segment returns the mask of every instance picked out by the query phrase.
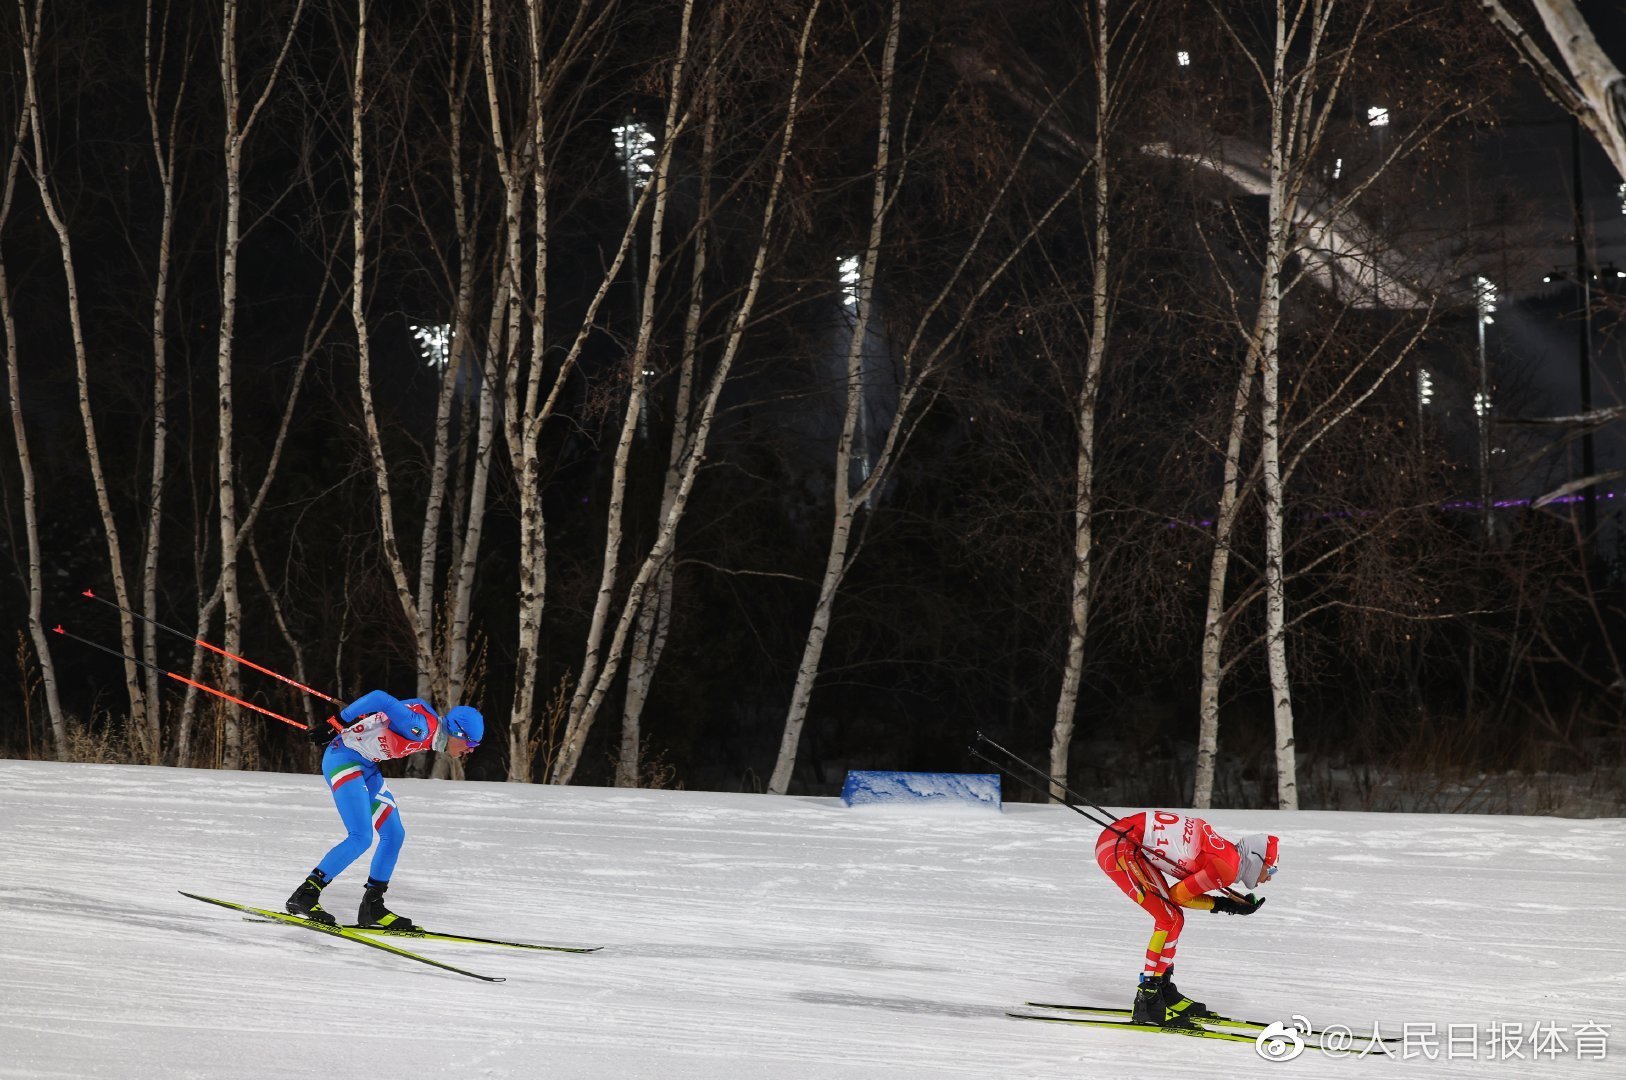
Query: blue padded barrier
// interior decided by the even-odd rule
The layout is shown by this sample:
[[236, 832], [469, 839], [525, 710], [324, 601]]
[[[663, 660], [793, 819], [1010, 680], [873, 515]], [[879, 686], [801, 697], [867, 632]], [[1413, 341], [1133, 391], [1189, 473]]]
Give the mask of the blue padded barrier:
[[1002, 805], [1000, 776], [996, 774], [969, 774], [852, 770], [847, 773], [841, 797], [847, 806], [876, 804], [943, 805], [953, 804], [986, 806], [998, 811]]

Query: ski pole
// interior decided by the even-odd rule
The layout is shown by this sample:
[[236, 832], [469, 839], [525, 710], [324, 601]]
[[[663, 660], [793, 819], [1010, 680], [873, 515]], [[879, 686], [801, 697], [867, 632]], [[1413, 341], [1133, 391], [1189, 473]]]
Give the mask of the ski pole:
[[979, 731], [974, 734], [977, 740], [995, 748], [1011, 760], [1020, 764], [1037, 775], [1043, 777], [1046, 782], [1082, 804], [1089, 806], [1108, 820], [1097, 822], [1105, 827], [1110, 827], [1111, 816], [1105, 809], [1082, 797], [1064, 784], [1056, 780], [1052, 776], [1000, 744], [994, 741]]
[[[65, 630], [59, 623], [54, 629], [55, 633], [114, 656], [140, 665], [179, 682], [290, 725], [301, 730], [310, 730], [307, 724], [227, 693], [174, 672], [167, 670]], [[330, 717], [327, 723], [337, 728], [334, 719]]]
[[97, 595], [91, 589], [85, 589], [81, 595], [143, 620], [161, 629], [191, 641], [196, 646], [216, 653], [252, 669], [268, 675], [298, 689], [330, 703], [339, 703], [339, 699], [312, 688], [233, 653], [180, 630], [166, 625], [152, 618]]
[[[998, 750], [1012, 761], [1017, 762], [1038, 776], [1042, 776], [1049, 785], [1090, 807], [1109, 820], [1101, 821], [1065, 799], [1059, 801], [1082, 816], [1127, 840], [1129, 836], [1125, 831], [1118, 828], [1106, 810], [1089, 800], [1080, 798], [1068, 786], [1057, 781], [1049, 774], [978, 731], [975, 735], [976, 739]], [[1137, 849], [1163, 863], [1165, 867], [1177, 873], [1186, 873], [1179, 865], [1162, 853], [1136, 841]], [[1004, 773], [1005, 769], [982, 753], [974, 745], [968, 748], [972, 753]], [[1053, 796], [1049, 790], [1040, 790], [1036, 784], [1013, 776], [1018, 782], [1048, 798]], [[1222, 887], [1221, 891], [1235, 899], [1243, 900], [1242, 894], [1228, 887]]]
[[[984, 754], [974, 745], [967, 748], [972, 755], [987, 763], [998, 771], [1005, 774], [1023, 786], [1047, 798], [1053, 797], [1051, 792], [1041, 789], [1035, 784], [1019, 776], [1010, 775], [1006, 768]], [[1072, 802], [1062, 799], [1061, 804], [1095, 824], [1108, 828], [1112, 827], [1110, 823], [1101, 821]]]
[[[1036, 774], [1044, 777], [1053, 786], [1073, 796], [1071, 790], [1040, 769], [978, 732], [977, 738], [998, 749]], [[974, 745], [967, 748], [969, 752], [1029, 789], [1048, 798], [1053, 797], [1051, 791], [1039, 788], [1036, 784], [1008, 772], [1006, 768], [982, 753]], [[1066, 799], [1060, 799], [1061, 804], [1096, 824], [1126, 840], [1130, 839], [1129, 834], [1118, 828], [1113, 820], [1102, 821]], [[1178, 865], [1160, 852], [1136, 841], [1135, 847], [1147, 855], [1163, 863], [1166, 868], [1177, 873], [1185, 873]], [[1241, 895], [1228, 888], [1221, 888], [1225, 893], [1239, 899]], [[1106, 810], [1085, 801], [1100, 813], [1106, 816]]]

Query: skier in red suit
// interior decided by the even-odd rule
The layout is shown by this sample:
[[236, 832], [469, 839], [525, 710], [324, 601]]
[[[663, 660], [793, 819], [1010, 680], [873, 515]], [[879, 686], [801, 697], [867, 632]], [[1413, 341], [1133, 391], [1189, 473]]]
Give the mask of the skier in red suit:
[[[1154, 924], [1134, 1005], [1133, 1021], [1165, 1027], [1193, 1027], [1192, 1017], [1211, 1015], [1206, 1006], [1181, 995], [1173, 982], [1172, 967], [1186, 908], [1245, 915], [1255, 912], [1265, 901], [1250, 894], [1239, 900], [1227, 888], [1239, 881], [1251, 890], [1274, 876], [1277, 867], [1278, 837], [1254, 833], [1233, 842], [1218, 835], [1204, 819], [1151, 809], [1119, 819], [1101, 833], [1096, 848], [1098, 864], [1120, 889], [1153, 916]], [[1207, 895], [1221, 889], [1228, 894]]]

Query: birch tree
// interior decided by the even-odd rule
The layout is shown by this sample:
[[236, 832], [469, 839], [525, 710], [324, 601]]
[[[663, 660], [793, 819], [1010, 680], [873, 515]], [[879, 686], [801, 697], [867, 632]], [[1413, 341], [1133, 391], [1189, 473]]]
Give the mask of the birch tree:
[[[1371, 24], [1375, 4], [1370, 0], [1339, 14], [1337, 0], [1277, 0], [1269, 56], [1257, 58], [1223, 11], [1216, 9], [1224, 29], [1249, 65], [1269, 110], [1267, 164], [1260, 182], [1268, 198], [1256, 303], [1251, 317], [1238, 315], [1234, 324], [1246, 347], [1230, 416], [1207, 594], [1201, 654], [1200, 722], [1194, 804], [1206, 808], [1212, 800], [1226, 635], [1244, 598], [1228, 603], [1226, 582], [1239, 511], [1246, 489], [1256, 484], [1262, 502], [1264, 646], [1272, 701], [1278, 806], [1290, 810], [1298, 806], [1296, 746], [1288, 654], [1286, 481], [1303, 454], [1374, 392], [1410, 352], [1431, 321], [1433, 308], [1410, 287], [1391, 278], [1376, 248], [1380, 237], [1352, 222], [1354, 206], [1386, 168], [1415, 150], [1467, 106], [1435, 108], [1344, 196], [1330, 199], [1315, 188], [1314, 169], [1355, 57], [1382, 33]], [[1329, 398], [1317, 402], [1301, 383], [1292, 390], [1307, 414], [1295, 433], [1303, 448], [1289, 453], [1284, 432], [1282, 318], [1286, 294], [1309, 280], [1332, 281], [1350, 259], [1350, 237], [1361, 237], [1367, 254], [1354, 274], [1356, 288], [1340, 302], [1369, 309], [1424, 307], [1413, 338], [1393, 354], [1392, 330], [1381, 337], [1381, 351], [1367, 350], [1346, 370]], [[1256, 403], [1259, 443], [1251, 477], [1243, 473], [1244, 439]]]
[[88, 466], [107, 549], [109, 573], [120, 610], [120, 638], [125, 658], [123, 668], [130, 709], [130, 723], [144, 756], [154, 760], [158, 748], [148, 742], [153, 734], [148, 724], [137, 664], [132, 658], [136, 651], [134, 620], [119, 531], [98, 438], [92, 404], [89, 366], [72, 236], [54, 191], [53, 175], [40, 101], [37, 73], [43, 0], [30, 13], [23, 0], [17, 2], [22, 36], [26, 101], [29, 112], [28, 132], [32, 142], [31, 168], [47, 218], [57, 239], [66, 287], [67, 313], [72, 337], [78, 402]]
[[[705, 76], [701, 147], [697, 180], [699, 188], [697, 219], [693, 235], [687, 306], [681, 344], [673, 413], [673, 428], [662, 486], [659, 520], [667, 520], [675, 504], [694, 433], [693, 407], [700, 350], [700, 330], [704, 304], [713, 200], [712, 188], [716, 154], [719, 69], [716, 63], [724, 20], [713, 17], [707, 58], [712, 58]], [[617, 787], [638, 787], [643, 756], [642, 717], [653, 678], [668, 639], [675, 578], [673, 559], [666, 560], [657, 571], [645, 602], [640, 606], [628, 654], [620, 746], [614, 780]]]
[[1500, 0], [1479, 0], [1481, 8], [1534, 74], [1547, 95], [1577, 118], [1600, 143], [1619, 175], [1626, 180], [1626, 77], [1604, 49], [1574, 0], [1530, 0], [1563, 64], [1563, 69], [1549, 57], [1545, 48]]
[[368, 325], [366, 280], [367, 258], [367, 234], [366, 151], [363, 128], [367, 102], [366, 63], [368, 0], [356, 0], [356, 27], [349, 101], [351, 125], [351, 185], [350, 212], [352, 260], [350, 314], [356, 339], [358, 381], [365, 437], [376, 493], [384, 561], [391, 574], [398, 602], [419, 646], [418, 665], [421, 682], [427, 674], [429, 658], [422, 626], [429, 620], [415, 600], [397, 535], [389, 466], [383, 447], [374, 399], [370, 330]]
[[[22, 486], [22, 506], [27, 552], [27, 575], [29, 636], [38, 660], [56, 758], [61, 761], [69, 760], [69, 734], [59, 695], [55, 663], [42, 617], [43, 571], [40, 546], [38, 493], [23, 413], [21, 383], [19, 375], [20, 358], [10, 283], [6, 273], [4, 247], [0, 244], [0, 324], [4, 328], [10, 412]], [[29, 136], [34, 106], [34, 80], [28, 77], [22, 86], [23, 100], [14, 125], [3, 186], [0, 190], [0, 240], [9, 220], [25, 145]], [[21, 47], [30, 54], [25, 60], [25, 69], [31, 72], [39, 39], [39, 11], [36, 7], [34, 28], [23, 36]]]
[[[648, 260], [644, 276], [635, 343], [626, 362], [624, 379], [628, 387], [626, 408], [613, 459], [601, 573], [580, 671], [570, 704], [564, 744], [573, 770], [586, 730], [596, 718], [585, 713], [603, 665], [603, 638], [616, 591], [631, 449], [645, 403], [650, 350], [655, 326], [656, 290], [663, 264], [664, 227], [670, 191], [670, 174], [674, 147], [681, 141], [688, 114], [684, 106], [689, 91], [687, 73], [693, 0], [683, 0], [677, 47], [669, 78], [661, 137], [663, 145], [648, 185], [653, 189]], [[670, 499], [662, 498], [669, 511]], [[628, 768], [624, 762], [617, 771]]]
[[[178, 43], [171, 36], [172, 8], [147, 0], [143, 40], [143, 95], [160, 195], [160, 216], [154, 262], [151, 326], [153, 360], [151, 466], [146, 503], [147, 513], [141, 571], [142, 611], [149, 620], [158, 619], [158, 569], [170, 438], [168, 420], [169, 291], [176, 210], [176, 166], [181, 112], [190, 66], [192, 47], [189, 22]], [[150, 620], [142, 623], [142, 655], [146, 662], [146, 709], [150, 762], [157, 765], [161, 756], [163, 724], [158, 670], [158, 629]], [[165, 103], [165, 75], [172, 48], [180, 53], [177, 84], [169, 101]]]
[[[481, 357], [493, 352], [478, 353], [471, 345], [478, 252], [465, 170], [464, 113], [475, 57], [471, 34], [466, 40], [453, 21], [448, 35], [451, 45], [445, 92], [456, 262], [454, 297], [447, 352], [437, 404], [429, 492], [420, 542], [417, 601], [420, 695], [448, 705], [463, 701], [469, 643], [470, 609], [475, 570], [483, 532], [495, 410], [492, 378]], [[451, 431], [456, 388], [467, 378], [479, 387], [471, 437], [466, 408], [461, 447], [473, 446], [472, 454], [460, 453], [455, 470], [455, 491], [449, 507], [446, 502], [447, 479], [452, 472]], [[449, 556], [444, 629], [437, 644], [432, 611], [437, 590], [437, 564], [444, 550]], [[441, 755], [433, 764], [433, 776], [461, 775], [462, 761]], [[449, 543], [445, 549], [439, 541], [444, 517]]]
[[[610, 24], [615, 4], [606, 5], [589, 15], [589, 5], [582, 5], [550, 41], [539, 0], [525, 0], [521, 120], [511, 123], [503, 104], [504, 68], [498, 64], [492, 0], [483, 0], [479, 35], [493, 153], [503, 191], [502, 268], [506, 321], [502, 327], [503, 431], [517, 490], [520, 530], [517, 583], [519, 606], [515, 685], [509, 728], [508, 780], [530, 780], [537, 676], [547, 577], [546, 527], [541, 504], [544, 484], [541, 431], [554, 412], [596, 322], [599, 311], [626, 260], [648, 192], [639, 201], [571, 339], [557, 364], [550, 363], [546, 324], [549, 307], [549, 202], [553, 186], [552, 124], [568, 131], [576, 97], [562, 94], [567, 71], [577, 80], [576, 89], [591, 83], [596, 42]], [[529, 277], [521, 261], [527, 239], [534, 250]], [[562, 107], [567, 114], [553, 119], [549, 114]]]
[[[1089, 316], [1079, 327], [1087, 342], [1082, 376], [1075, 402], [1077, 445], [1073, 511], [1073, 552], [1067, 645], [1051, 741], [1049, 773], [1059, 783], [1051, 796], [1059, 800], [1068, 780], [1068, 766], [1084, 666], [1093, 572], [1096, 438], [1097, 407], [1109, 338], [1116, 287], [1112, 277], [1111, 217], [1112, 163], [1107, 141], [1124, 103], [1110, 62], [1115, 29], [1108, 0], [1096, 0], [1089, 6], [1089, 48], [1094, 71], [1093, 217], [1090, 240], [1093, 256]], [[1117, 35], [1126, 36], [1122, 51], [1131, 54], [1139, 50], [1139, 34], [1129, 28], [1138, 22], [1137, 4], [1131, 2], [1117, 20]]]
[[[447, 706], [463, 700], [475, 568], [483, 536], [495, 395], [477, 339], [475, 292], [481, 272], [475, 208], [480, 181], [465, 147], [465, 116], [477, 53], [473, 24], [461, 24], [457, 5], [433, 5], [424, 22], [411, 25], [404, 41], [384, 37], [385, 62], [375, 66], [384, 73], [369, 81], [366, 36], [371, 10], [358, 3], [351, 81], [346, 93], [351, 121], [349, 239], [352, 285], [350, 319], [356, 334], [363, 437], [383, 544], [381, 552], [403, 620], [412, 633], [417, 695]], [[385, 447], [377, 407], [367, 269], [390, 253], [386, 245], [374, 256], [367, 237], [394, 201], [383, 194], [404, 188], [419, 207], [419, 223], [450, 286], [451, 308], [448, 323], [413, 329], [439, 378], [427, 465], [428, 485], [418, 530], [415, 570], [410, 566], [394, 493], [393, 468]], [[415, 147], [420, 141], [449, 180], [452, 227], [445, 242], [437, 233], [433, 213], [423, 209], [415, 159], [403, 166], [407, 181], [391, 181], [387, 162], [374, 173], [368, 163], [382, 160], [374, 146]], [[448, 45], [444, 70], [437, 71], [438, 92], [421, 104], [413, 93], [417, 70], [401, 61], [419, 33], [436, 32]], [[424, 755], [408, 763], [409, 776], [462, 777], [461, 763], [439, 755]], [[445, 136], [441, 142], [411, 138], [412, 109], [444, 109], [427, 121]], [[375, 108], [391, 86], [401, 91], [397, 113]], [[471, 391], [475, 404], [457, 410], [460, 390]], [[492, 284], [504, 298], [505, 278]], [[496, 300], [499, 314], [507, 300]]]
[[[1008, 210], [1004, 199], [1022, 172], [1037, 136], [1049, 120], [1049, 105], [1037, 117], [945, 282], [917, 318], [897, 356], [899, 391], [897, 406], [866, 477], [854, 488], [851, 472], [853, 449], [862, 408], [861, 349], [874, 293], [879, 253], [885, 237], [887, 211], [907, 171], [901, 164], [895, 177], [888, 179], [895, 43], [891, 60], [883, 59], [879, 80], [878, 104], [882, 119], [878, 135], [869, 238], [858, 285], [859, 313], [849, 354], [845, 417], [836, 448], [832, 530], [810, 627], [798, 668], [775, 763], [766, 789], [773, 794], [787, 793], [829, 629], [835, 597], [857, 551], [854, 532], [860, 512], [883, 487], [917, 420], [915, 402], [929, 397], [933, 377], [977, 310], [977, 304], [1083, 180], [1081, 169], [1047, 207], [999, 253], [988, 256], [994, 263], [984, 276], [974, 277], [967, 273], [997, 215]], [[943, 329], [934, 322], [956, 292], [958, 311]], [[894, 24], [901, 20], [901, 6], [896, 2], [890, 10]], [[888, 42], [894, 42], [896, 32], [889, 29]]]
[[721, 354], [709, 376], [698, 408], [691, 441], [686, 444], [682, 475], [666, 515], [661, 519], [654, 539], [627, 591], [595, 683], [581, 711], [571, 716], [549, 781], [568, 784], [579, 766], [590, 730], [621, 664], [634, 623], [653, 580], [671, 557], [678, 526], [682, 519], [713, 430], [718, 403], [750, 327], [771, 257], [779, 243], [776, 229], [796, 128], [806, 102], [803, 88], [810, 42], [822, 0], [812, 0], [804, 17], [796, 44], [788, 94], [771, 175], [760, 214], [760, 228], [748, 278], [730, 315]]
[[[225, 191], [220, 285], [221, 293], [217, 354], [217, 441], [216, 474], [220, 569], [220, 592], [223, 615], [222, 647], [230, 652], [241, 651], [242, 609], [238, 583], [240, 528], [236, 497], [235, 412], [233, 368], [238, 295], [238, 269], [242, 238], [243, 167], [246, 144], [276, 86], [306, 4], [297, 0], [262, 90], [245, 111], [238, 46], [239, 0], [224, 0], [219, 41], [219, 71], [224, 115], [223, 160]], [[222, 767], [235, 770], [253, 762], [253, 743], [245, 742], [243, 722], [235, 713], [226, 715]], [[225, 690], [235, 695], [240, 691], [240, 673], [230, 665], [221, 672]]]

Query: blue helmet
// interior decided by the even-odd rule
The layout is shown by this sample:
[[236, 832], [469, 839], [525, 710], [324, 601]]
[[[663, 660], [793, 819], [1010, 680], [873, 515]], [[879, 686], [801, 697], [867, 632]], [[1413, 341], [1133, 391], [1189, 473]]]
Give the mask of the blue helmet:
[[458, 705], [449, 710], [444, 718], [447, 736], [463, 738], [471, 748], [478, 745], [483, 738], [484, 722], [481, 713], [472, 707], [465, 705]]

